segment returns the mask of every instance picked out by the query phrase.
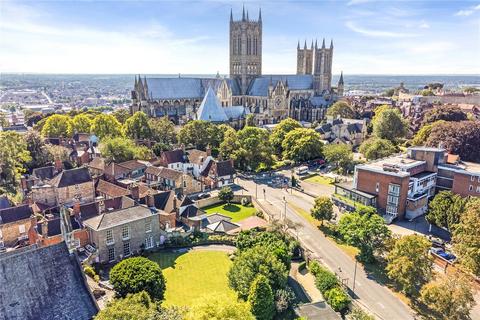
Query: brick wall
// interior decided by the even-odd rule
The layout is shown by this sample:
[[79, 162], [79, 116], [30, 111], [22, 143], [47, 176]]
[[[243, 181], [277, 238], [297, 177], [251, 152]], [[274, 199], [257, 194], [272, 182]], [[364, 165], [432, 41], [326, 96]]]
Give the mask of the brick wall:
[[[9, 223], [1, 224], [0, 227], [1, 232], [5, 246], [11, 246], [15, 244], [18, 240], [21, 235], [28, 236], [29, 230], [31, 226], [32, 220], [29, 218]], [[24, 232], [20, 233], [21, 226], [25, 227], [24, 228]]]
[[[409, 177], [400, 177], [366, 170], [358, 169], [357, 174], [357, 189], [367, 193], [377, 195], [377, 206], [386, 211], [388, 191], [388, 187], [390, 183], [400, 185], [400, 194], [398, 208], [398, 212], [399, 218], [403, 218], [404, 214], [405, 214], [406, 200], [408, 192]], [[377, 193], [376, 189], [376, 184], [380, 185]]]
[[[480, 188], [480, 175], [474, 175], [456, 172], [455, 171], [453, 183], [452, 192], [458, 194], [463, 197], [469, 196], [473, 196], [480, 197], [480, 192], [477, 192], [477, 188]], [[473, 181], [471, 180], [473, 176]]]

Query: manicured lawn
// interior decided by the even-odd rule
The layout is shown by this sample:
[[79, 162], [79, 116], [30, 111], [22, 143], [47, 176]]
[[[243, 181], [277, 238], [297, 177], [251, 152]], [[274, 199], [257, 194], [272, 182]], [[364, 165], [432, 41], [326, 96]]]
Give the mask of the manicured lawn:
[[160, 265], [167, 282], [166, 286], [165, 299], [163, 305], [168, 306], [174, 305], [183, 306], [188, 306], [194, 301], [206, 295], [215, 294], [225, 295], [236, 300], [236, 294], [228, 285], [227, 273], [232, 263], [225, 252], [200, 250], [195, 250], [184, 253], [168, 253], [162, 252], [152, 254], [149, 258]]
[[313, 176], [308, 178], [303, 181], [306, 181], [312, 183], [320, 184], [328, 186], [331, 186], [334, 181], [333, 179], [319, 175], [315, 175]]
[[219, 203], [221, 204], [216, 204], [208, 207], [200, 208], [208, 214], [218, 213], [232, 218], [231, 222], [237, 222], [242, 220], [255, 214], [256, 210], [253, 206], [244, 206], [240, 204], [233, 203], [229, 205], [224, 203]]

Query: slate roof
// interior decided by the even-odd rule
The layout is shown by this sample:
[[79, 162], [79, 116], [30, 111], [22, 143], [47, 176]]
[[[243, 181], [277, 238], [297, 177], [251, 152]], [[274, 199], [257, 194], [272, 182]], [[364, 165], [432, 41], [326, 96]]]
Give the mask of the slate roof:
[[224, 176], [231, 175], [235, 174], [235, 169], [234, 169], [230, 160], [226, 160], [224, 161], [218, 161], [216, 162], [216, 166], [217, 176]]
[[194, 203], [188, 196], [185, 196], [180, 205], [180, 207], [191, 205], [195, 204]]
[[207, 91], [197, 112], [197, 119], [202, 120], [216, 122], [227, 122], [228, 118], [219, 101], [216, 95], [210, 86]]
[[214, 213], [207, 216], [206, 216], [205, 220], [207, 225], [215, 223], [223, 220], [228, 221], [229, 221], [233, 218], [228, 217], [219, 213]]
[[104, 173], [113, 177], [119, 176], [130, 173], [131, 171], [130, 169], [123, 166], [114, 162], [112, 162], [105, 168]]
[[90, 320], [97, 314], [98, 308], [95, 301], [88, 288], [79, 263], [74, 255], [70, 255], [64, 242], [49, 246], [37, 248], [33, 246], [0, 255], [0, 308], [0, 319], [42, 320], [59, 320], [63, 319], [78, 320]]
[[201, 164], [205, 161], [208, 156], [207, 152], [195, 149], [191, 149], [186, 151], [187, 155], [187, 157], [190, 163]]
[[361, 133], [362, 129], [362, 124], [358, 123], [347, 124], [347, 129], [349, 133]]
[[175, 200], [175, 196], [174, 191], [170, 190], [168, 191], [160, 192], [154, 195], [153, 194], [155, 208], [162, 210], [168, 213], [172, 213], [175, 209], [175, 205], [174, 204]]
[[179, 213], [180, 216], [186, 218], [196, 217], [197, 216], [202, 214], [204, 213], [200, 210], [194, 205], [190, 205], [185, 207], [180, 208]]
[[184, 153], [182, 149], [174, 149], [176, 150], [168, 151], [164, 151], [161, 155], [165, 158], [166, 162], [167, 165], [172, 163], [183, 162], [184, 160]]
[[146, 164], [140, 161], [136, 160], [132, 160], [124, 162], [118, 164], [122, 166], [131, 170], [136, 170], [141, 169], [146, 167]]
[[332, 125], [329, 123], [327, 123], [321, 126], [316, 128], [315, 130], [316, 132], [324, 134], [331, 131]]
[[25, 204], [0, 210], [0, 224], [3, 224], [10, 223], [30, 218], [30, 217], [33, 213], [33, 212], [29, 205]]
[[228, 119], [236, 120], [237, 119], [241, 119], [245, 117], [248, 112], [246, 108], [243, 106], [230, 106], [226, 107], [223, 107], [223, 111], [224, 111]]
[[68, 170], [65, 170], [60, 173], [51, 180], [51, 184], [59, 188], [64, 187], [70, 186], [87, 182], [92, 181], [92, 179], [88, 170], [85, 166], [81, 168], [72, 169]]
[[96, 191], [99, 193], [104, 194], [108, 196], [113, 198], [130, 195], [131, 194], [130, 190], [121, 187], [112, 183], [100, 179], [97, 184]]
[[148, 217], [152, 216], [152, 211], [148, 207], [139, 205], [140, 206], [136, 206], [124, 209], [117, 210], [109, 212], [105, 212], [97, 216], [84, 221], [85, 225], [90, 228], [97, 231], [102, 229], [109, 228]]
[[49, 180], [53, 178], [55, 174], [55, 170], [56, 171], [54, 166], [45, 166], [47, 167], [42, 167], [33, 169], [32, 174], [32, 175], [41, 180]]
[[219, 221], [206, 226], [206, 228], [213, 232], [222, 233], [227, 233], [232, 231], [233, 230], [240, 228], [240, 226], [236, 224], [226, 220], [221, 220]]
[[313, 89], [313, 75], [263, 75], [263, 76], [255, 78], [252, 82], [248, 90], [247, 89], [247, 94], [253, 96], [267, 96], [270, 83], [272, 83], [274, 88], [279, 81], [288, 81], [288, 88], [291, 90], [309, 90]]
[[183, 174], [183, 172], [176, 170], [164, 167], [160, 167], [158, 171], [154, 174], [158, 177], [159, 177], [170, 180], [176, 180], [180, 178]]
[[100, 157], [96, 157], [92, 159], [92, 160], [88, 165], [89, 167], [103, 171], [105, 170], [106, 162], [104, 158]]

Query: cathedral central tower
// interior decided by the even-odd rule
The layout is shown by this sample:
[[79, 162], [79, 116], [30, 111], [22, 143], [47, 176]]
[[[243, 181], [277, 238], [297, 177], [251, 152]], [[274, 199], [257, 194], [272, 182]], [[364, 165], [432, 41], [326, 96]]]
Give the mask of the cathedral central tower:
[[261, 9], [259, 12], [258, 21], [250, 20], [248, 14], [243, 7], [242, 20], [234, 21], [232, 11], [230, 17], [230, 30], [229, 34], [230, 40], [229, 46], [230, 54], [230, 78], [237, 80], [241, 88], [242, 94], [246, 94], [250, 82], [256, 77], [261, 75], [262, 71], [262, 26]]

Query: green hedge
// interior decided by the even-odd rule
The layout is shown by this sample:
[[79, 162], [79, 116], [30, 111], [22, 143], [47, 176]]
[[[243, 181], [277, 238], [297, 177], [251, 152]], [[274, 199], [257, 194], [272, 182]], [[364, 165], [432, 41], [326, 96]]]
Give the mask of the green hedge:
[[334, 287], [324, 293], [324, 298], [325, 296], [327, 302], [335, 311], [340, 312], [344, 311], [348, 306], [350, 302], [351, 301], [349, 296], [339, 287]]
[[317, 271], [316, 277], [315, 284], [322, 294], [324, 294], [328, 291], [340, 285], [337, 278], [335, 274], [322, 267], [321, 266], [318, 272]]

